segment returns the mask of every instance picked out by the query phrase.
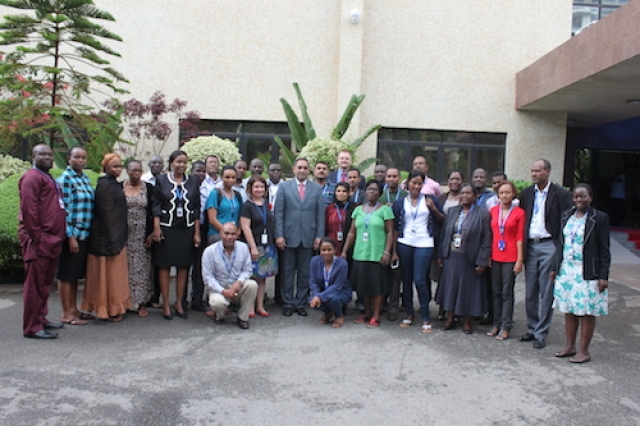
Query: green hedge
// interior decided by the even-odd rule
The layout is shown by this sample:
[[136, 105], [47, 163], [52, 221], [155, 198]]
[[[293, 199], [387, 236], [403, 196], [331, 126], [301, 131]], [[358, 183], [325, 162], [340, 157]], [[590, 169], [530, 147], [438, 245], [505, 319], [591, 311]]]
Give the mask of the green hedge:
[[[23, 270], [20, 245], [18, 239], [18, 218], [19, 201], [18, 182], [23, 173], [20, 173], [9, 177], [0, 184], [0, 200], [2, 200], [2, 208], [0, 208], [0, 271], [7, 273], [19, 273]], [[94, 188], [97, 182], [98, 174], [88, 170], [84, 171], [91, 180]], [[52, 169], [51, 172], [56, 179], [64, 171], [61, 169]]]

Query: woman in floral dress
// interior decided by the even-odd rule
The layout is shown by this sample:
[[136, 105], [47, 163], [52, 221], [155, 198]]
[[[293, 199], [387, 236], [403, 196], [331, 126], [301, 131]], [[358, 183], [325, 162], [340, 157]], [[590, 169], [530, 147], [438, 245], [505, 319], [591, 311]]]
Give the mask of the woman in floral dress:
[[[589, 345], [595, 329], [596, 317], [608, 314], [608, 277], [611, 258], [609, 244], [609, 219], [607, 214], [591, 207], [593, 192], [588, 184], [577, 184], [573, 191], [574, 208], [565, 212], [562, 218], [563, 231], [561, 236], [562, 251], [558, 250], [556, 265], [560, 265], [554, 288], [554, 307], [565, 313], [566, 345], [564, 349], [555, 353], [555, 357], [572, 357], [568, 360], [573, 363], [582, 363], [590, 361]], [[579, 349], [576, 353], [576, 340], [578, 328], [581, 328], [581, 339]]]
[[141, 180], [142, 170], [142, 163], [137, 160], [131, 160], [127, 166], [128, 181], [122, 182], [126, 198], [128, 212], [127, 217], [128, 228], [127, 251], [129, 278], [129, 285], [131, 296], [131, 306], [138, 309], [138, 316], [143, 317], [149, 316], [145, 306], [153, 294], [153, 276], [152, 257], [150, 249], [151, 244], [150, 235], [153, 230], [151, 207], [151, 194], [154, 188]]

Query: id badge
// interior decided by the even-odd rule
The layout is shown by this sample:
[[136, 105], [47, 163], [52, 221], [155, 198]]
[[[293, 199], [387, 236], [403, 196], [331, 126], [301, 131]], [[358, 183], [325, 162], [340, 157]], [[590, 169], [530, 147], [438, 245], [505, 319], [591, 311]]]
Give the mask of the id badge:
[[499, 240], [498, 243], [498, 250], [500, 251], [504, 251], [506, 247], [506, 242], [503, 240]]
[[455, 248], [460, 248], [462, 243], [462, 237], [458, 234], [457, 234], [453, 236], [452, 243], [452, 247]]
[[343, 233], [342, 231], [338, 231], [336, 237], [337, 241], [343, 241]]
[[368, 232], [364, 232], [362, 235], [362, 240], [363, 242], [367, 242], [369, 237]]
[[415, 236], [417, 232], [417, 229], [414, 227], [412, 227], [411, 230], [412, 235]]
[[180, 206], [176, 208], [176, 214], [177, 218], [183, 218], [184, 214], [184, 210], [183, 207]]
[[62, 210], [66, 209], [65, 208], [65, 206], [64, 202], [62, 198], [59, 198], [59, 205]]
[[268, 234], [264, 233], [262, 234], [261, 235], [261, 243], [262, 245], [266, 245], [268, 242]]

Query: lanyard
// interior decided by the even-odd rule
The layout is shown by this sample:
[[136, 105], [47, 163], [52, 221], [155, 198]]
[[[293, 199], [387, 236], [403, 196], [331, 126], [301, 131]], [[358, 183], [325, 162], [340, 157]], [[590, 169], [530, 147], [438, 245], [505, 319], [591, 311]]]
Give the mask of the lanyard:
[[235, 210], [236, 208], [236, 203], [237, 203], [233, 188], [231, 191], [233, 196], [229, 197], [227, 196], [226, 192], [222, 191], [226, 200], [227, 200], [231, 211], [231, 215], [232, 219], [236, 220]]
[[363, 205], [363, 211], [365, 214], [364, 223], [365, 221], [365, 230], [367, 230], [368, 229], [371, 217], [374, 211], [375, 212], [379, 205], [379, 203], [378, 201], [371, 211], [366, 211], [364, 208], [365, 206]]
[[575, 242], [577, 235], [582, 224], [581, 222], [584, 221], [585, 224], [588, 217], [588, 212], [582, 217], [584, 218], [578, 218], [574, 216], [575, 218], [574, 226], [569, 230], [570, 236], [571, 245], [573, 246]]
[[413, 223], [415, 224], [419, 208], [420, 208], [420, 204], [424, 196], [420, 195], [416, 204], [415, 212], [413, 209], [412, 201], [409, 195], [407, 198], [408, 202], [409, 202], [410, 210], [413, 219]]
[[473, 204], [468, 212], [466, 213], [465, 214], [463, 209], [460, 210], [457, 221], [457, 234], [461, 234], [462, 232], [462, 225], [465, 223], [468, 216], [473, 210], [475, 206]]
[[347, 201], [343, 207], [343, 209], [338, 208], [338, 207], [334, 202], [334, 207], [338, 216], [339, 222], [339, 228], [342, 233], [343, 227], [343, 218], [345, 217], [347, 208], [348, 208], [349, 203]]
[[328, 272], [326, 271], [326, 267], [323, 267], [323, 272], [325, 289], [329, 286], [329, 282], [331, 274], [333, 270], [335, 263], [335, 255], [334, 258], [332, 261], [330, 268]]
[[229, 263], [227, 261], [227, 257], [225, 254], [225, 252], [222, 244], [220, 244], [220, 253], [224, 264], [228, 274], [230, 278], [233, 278], [233, 267], [235, 262], [236, 256], [235, 246], [234, 248], [231, 259]]
[[504, 237], [505, 231], [505, 226], [506, 222], [514, 207], [512, 203], [505, 217], [503, 219], [503, 210], [501, 206], [500, 208], [499, 221], [499, 229], [500, 235]]
[[536, 195], [534, 205], [534, 216], [537, 216], [540, 209], [541, 202], [540, 199], [541, 197], [544, 201], [546, 198], [547, 193], [543, 191], [540, 191], [536, 193]]
[[386, 188], [385, 191], [387, 202], [391, 203], [392, 205], [397, 200], [400, 193], [400, 190], [396, 191], [395, 195], [395, 199], [392, 200], [388, 188]]
[[254, 203], [254, 205], [262, 217], [263, 221], [264, 228], [266, 231], [267, 221], [267, 209], [265, 204], [261, 205], [263, 206], [258, 206], [258, 205]]

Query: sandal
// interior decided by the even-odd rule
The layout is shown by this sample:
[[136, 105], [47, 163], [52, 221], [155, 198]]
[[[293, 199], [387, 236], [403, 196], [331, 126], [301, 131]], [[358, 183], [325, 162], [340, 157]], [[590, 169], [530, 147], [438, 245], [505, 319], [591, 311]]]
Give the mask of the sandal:
[[501, 340], [499, 341], [507, 340], [509, 336], [509, 330], [503, 330], [496, 336], [496, 340]]
[[338, 328], [342, 327], [343, 323], [344, 317], [338, 317], [340, 318], [336, 318], [332, 325], [332, 328]]
[[380, 326], [380, 322], [378, 319], [372, 318], [366, 326], [368, 328], [376, 328]]
[[433, 330], [432, 325], [427, 323], [423, 323], [421, 327], [423, 335], [424, 334], [429, 334], [433, 332]]
[[87, 321], [82, 319], [78, 316], [76, 316], [69, 320], [61, 320], [61, 323], [68, 325], [79, 325], [77, 326], [85, 325], [88, 323]]
[[95, 320], [96, 318], [92, 315], [85, 313], [81, 313], [75, 317], [78, 318], [81, 320]]
[[362, 315], [355, 320], [354, 319], [354, 323], [359, 324], [360, 324], [371, 321], [370, 320], [370, 318], [369, 318], [364, 315]]
[[493, 337], [498, 335], [499, 331], [500, 331], [498, 327], [492, 327], [490, 331], [485, 334], [488, 336]]
[[324, 325], [328, 324], [331, 320], [333, 318], [333, 314], [324, 314], [319, 321], [319, 324]]
[[110, 322], [119, 322], [123, 320], [123, 315], [121, 314], [118, 315], [109, 317], [108, 320]]
[[149, 312], [145, 309], [138, 309], [137, 313], [138, 317], [147, 317], [149, 314]]
[[402, 320], [399, 326], [402, 328], [406, 328], [410, 327], [413, 323], [413, 318], [411, 317], [406, 317], [406, 318]]

